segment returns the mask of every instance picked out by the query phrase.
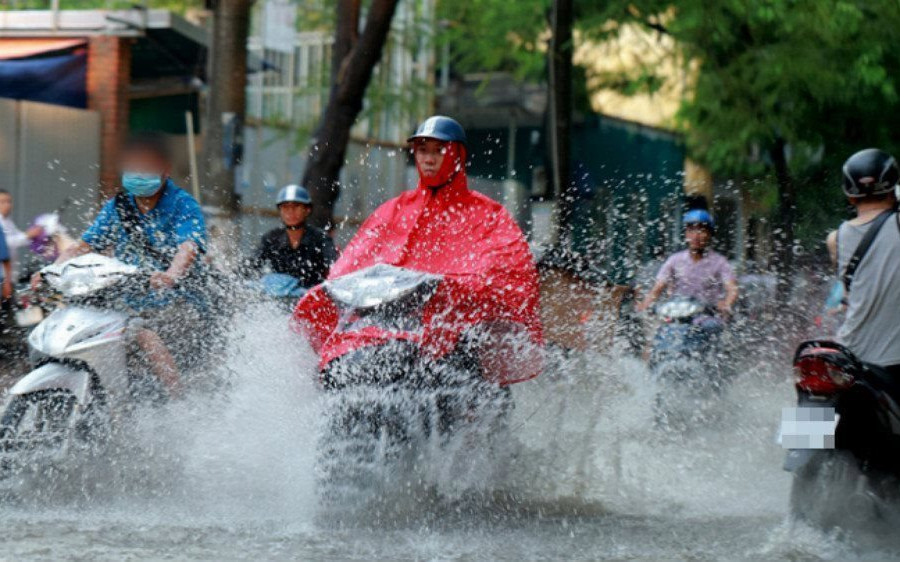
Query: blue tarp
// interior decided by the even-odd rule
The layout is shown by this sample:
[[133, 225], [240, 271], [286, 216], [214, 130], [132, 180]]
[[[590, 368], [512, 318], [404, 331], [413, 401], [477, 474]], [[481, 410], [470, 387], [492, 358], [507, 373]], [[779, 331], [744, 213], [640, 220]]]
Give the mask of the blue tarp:
[[86, 86], [86, 71], [87, 55], [82, 53], [48, 57], [8, 60], [0, 60], [0, 97], [39, 102], [81, 108], [85, 108], [87, 103]]

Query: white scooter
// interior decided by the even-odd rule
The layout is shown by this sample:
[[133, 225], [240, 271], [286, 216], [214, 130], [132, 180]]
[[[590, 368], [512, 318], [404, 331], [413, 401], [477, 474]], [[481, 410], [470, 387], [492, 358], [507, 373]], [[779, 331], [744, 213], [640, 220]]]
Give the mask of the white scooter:
[[0, 420], [0, 480], [26, 464], [39, 467], [45, 461], [63, 460], [75, 447], [85, 448], [102, 441], [111, 428], [110, 421], [117, 418], [135, 402], [136, 380], [159, 393], [160, 385], [152, 375], [136, 376], [129, 367], [129, 353], [135, 330], [141, 321], [133, 315], [122, 301], [126, 296], [146, 287], [147, 273], [112, 258], [96, 254], [87, 254], [58, 265], [50, 265], [41, 270], [45, 282], [62, 297], [62, 305], [34, 328], [28, 338], [29, 349], [33, 370], [11, 387]]

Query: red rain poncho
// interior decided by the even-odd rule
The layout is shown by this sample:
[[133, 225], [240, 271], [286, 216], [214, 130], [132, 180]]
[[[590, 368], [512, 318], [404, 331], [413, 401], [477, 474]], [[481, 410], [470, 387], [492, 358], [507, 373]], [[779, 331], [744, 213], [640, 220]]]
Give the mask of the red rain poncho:
[[[502, 385], [528, 380], [539, 374], [542, 333], [539, 315], [539, 288], [536, 267], [523, 233], [502, 205], [481, 194], [469, 190], [463, 167], [465, 152], [460, 144], [450, 143], [437, 179], [420, 180], [418, 187], [384, 203], [366, 220], [330, 271], [328, 280], [377, 264], [387, 264], [445, 276], [422, 315], [425, 331], [417, 339], [427, 353], [439, 357], [453, 350], [461, 334], [468, 328], [478, 325], [502, 326], [503, 336], [482, 347], [480, 360], [487, 377]], [[312, 289], [298, 304], [293, 315], [293, 329], [305, 334], [321, 357], [320, 368], [349, 351], [368, 345], [374, 345], [399, 336], [370, 328], [352, 332], [335, 332], [338, 320], [338, 310], [321, 285]], [[443, 184], [438, 190], [427, 186], [436, 183]], [[508, 338], [510, 330], [518, 337]]]

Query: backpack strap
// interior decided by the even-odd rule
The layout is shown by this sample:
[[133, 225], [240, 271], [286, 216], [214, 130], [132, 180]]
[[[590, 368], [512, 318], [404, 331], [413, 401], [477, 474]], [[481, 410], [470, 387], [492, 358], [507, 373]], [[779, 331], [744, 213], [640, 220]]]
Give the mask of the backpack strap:
[[878, 215], [873, 221], [858, 245], [854, 253], [851, 257], [843, 274], [842, 280], [845, 288], [845, 292], [849, 294], [851, 284], [857, 269], [864, 256], [866, 255], [878, 233], [887, 220], [896, 213], [894, 209], [887, 209]]
[[840, 266], [840, 229], [840, 225], [835, 232], [835, 251], [834, 255], [835, 261], [834, 267], [835, 267], [835, 277], [841, 277]]
[[118, 193], [114, 199], [114, 206], [118, 215], [119, 221], [123, 229], [135, 248], [137, 248], [151, 258], [167, 267], [171, 262], [172, 257], [154, 247], [150, 242], [143, 230], [136, 227], [142, 220], [136, 207], [129, 199], [125, 193]]

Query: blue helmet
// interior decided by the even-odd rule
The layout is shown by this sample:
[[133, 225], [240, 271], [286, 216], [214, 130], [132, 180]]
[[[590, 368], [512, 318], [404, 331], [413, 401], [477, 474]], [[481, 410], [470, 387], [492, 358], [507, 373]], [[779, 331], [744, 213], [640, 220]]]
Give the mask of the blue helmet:
[[458, 122], [451, 118], [438, 115], [430, 117], [420, 124], [415, 133], [407, 139], [408, 143], [420, 138], [434, 139], [446, 142], [459, 142], [466, 145], [466, 135], [464, 129]]
[[715, 230], [715, 221], [709, 212], [704, 209], [691, 209], [683, 215], [682, 222], [684, 226], [701, 224], [713, 231]]
[[282, 188], [279, 192], [277, 198], [276, 206], [280, 206], [282, 203], [291, 202], [300, 203], [306, 205], [311, 205], [312, 201], [309, 193], [306, 188], [296, 184], [291, 184]]

